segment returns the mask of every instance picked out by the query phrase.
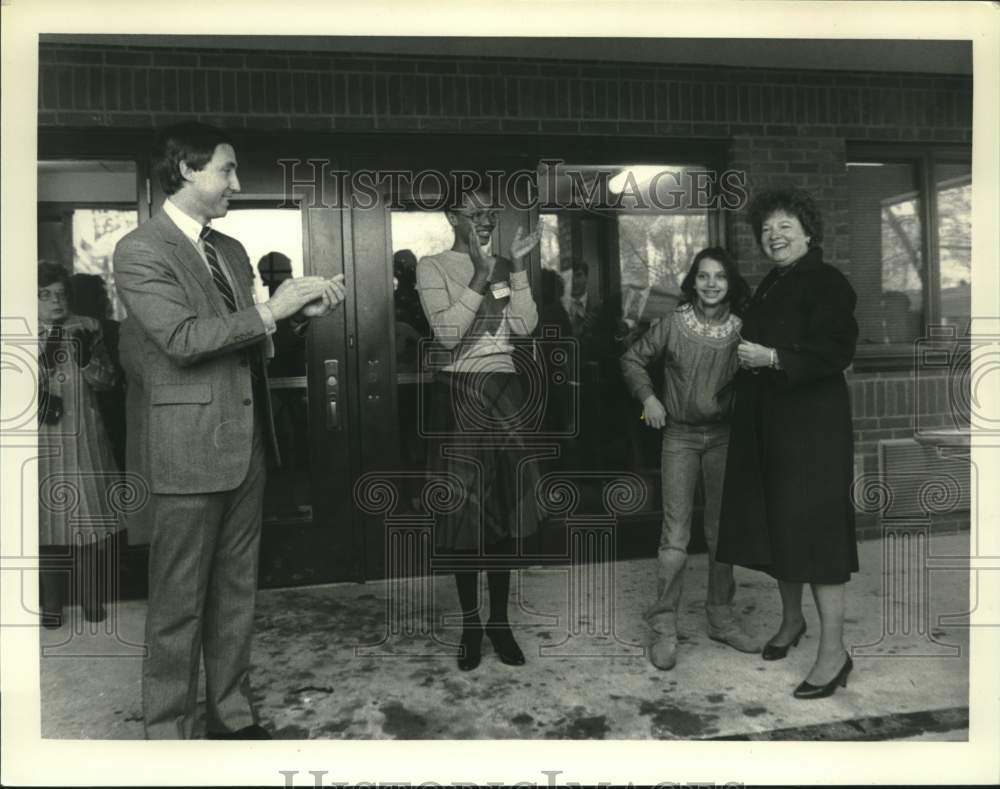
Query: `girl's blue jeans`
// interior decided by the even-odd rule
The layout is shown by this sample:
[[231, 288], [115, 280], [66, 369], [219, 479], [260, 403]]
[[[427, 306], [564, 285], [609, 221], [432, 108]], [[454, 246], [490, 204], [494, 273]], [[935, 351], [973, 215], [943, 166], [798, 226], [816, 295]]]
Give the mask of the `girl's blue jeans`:
[[683, 586], [696, 486], [699, 478], [703, 481], [704, 499], [704, 531], [709, 552], [709, 562], [706, 606], [710, 627], [725, 628], [731, 620], [730, 607], [735, 591], [732, 565], [715, 562], [723, 481], [729, 440], [729, 425], [725, 423], [694, 425], [668, 422], [663, 431], [661, 463], [661, 477], [663, 497], [663, 519], [658, 555], [658, 585], [656, 601], [646, 610], [645, 617], [652, 629], [662, 635], [675, 637], [678, 611]]

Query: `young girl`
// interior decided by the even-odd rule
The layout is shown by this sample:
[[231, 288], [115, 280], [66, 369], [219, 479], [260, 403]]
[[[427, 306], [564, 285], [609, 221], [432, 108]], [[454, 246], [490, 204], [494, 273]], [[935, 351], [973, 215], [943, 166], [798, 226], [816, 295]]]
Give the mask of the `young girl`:
[[[732, 604], [735, 590], [732, 565], [715, 562], [721, 494], [729, 437], [727, 392], [737, 367], [736, 350], [741, 322], [737, 314], [749, 296], [749, 289], [728, 253], [718, 246], [699, 251], [681, 285], [682, 303], [670, 314], [657, 322], [621, 357], [622, 370], [630, 392], [644, 405], [642, 418], [648, 427], [663, 430], [661, 465], [663, 519], [659, 549], [658, 595], [645, 617], [654, 633], [649, 652], [650, 660], [658, 669], [669, 670], [676, 664], [678, 611], [690, 537], [694, 494], [699, 473], [704, 485], [704, 531], [709, 550], [709, 571], [706, 607], [709, 637], [745, 652], [760, 652], [760, 645], [742, 629]], [[646, 367], [662, 353], [665, 359], [665, 390], [662, 402], [654, 392]]]

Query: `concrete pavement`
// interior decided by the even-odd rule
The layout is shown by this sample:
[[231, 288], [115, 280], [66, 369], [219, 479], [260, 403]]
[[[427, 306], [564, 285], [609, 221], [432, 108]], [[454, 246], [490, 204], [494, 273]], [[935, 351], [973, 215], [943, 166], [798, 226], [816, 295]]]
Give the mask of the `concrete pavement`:
[[[706, 556], [692, 555], [686, 577], [678, 666], [668, 673], [654, 669], [643, 654], [647, 631], [640, 616], [655, 587], [655, 559], [614, 562], [572, 574], [567, 567], [522, 569], [512, 591], [515, 631], [529, 661], [523, 668], [501, 665], [486, 642], [482, 664], [474, 672], [460, 673], [454, 663], [457, 601], [451, 577], [263, 591], [258, 598], [253, 680], [263, 722], [278, 738], [463, 739], [968, 739], [968, 629], [960, 624], [968, 605], [968, 570], [923, 570], [914, 548], [936, 557], [968, 555], [968, 533], [935, 535], [901, 553], [898, 540], [873, 539], [860, 543], [861, 571], [847, 587], [847, 637], [856, 663], [847, 688], [824, 700], [798, 701], [790, 693], [810, 668], [817, 644], [818, 620], [808, 592], [804, 605], [809, 631], [784, 661], [766, 662], [707, 639], [703, 609]], [[140, 676], [144, 602], [130, 601], [115, 605], [114, 615], [94, 633], [73, 608], [61, 630], [41, 630], [42, 737], [141, 739]], [[738, 603], [749, 628], [764, 640], [777, 628], [780, 608], [775, 582], [761, 574], [737, 568]]]

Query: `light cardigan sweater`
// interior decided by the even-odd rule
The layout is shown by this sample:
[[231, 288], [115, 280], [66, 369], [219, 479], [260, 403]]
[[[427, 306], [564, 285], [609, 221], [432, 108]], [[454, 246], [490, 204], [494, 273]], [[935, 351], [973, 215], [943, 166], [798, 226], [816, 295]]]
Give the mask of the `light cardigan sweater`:
[[517, 372], [511, 357], [513, 350], [509, 334], [529, 335], [537, 325], [537, 309], [529, 287], [527, 271], [511, 272], [509, 277], [510, 295], [495, 332], [485, 331], [480, 334], [469, 334], [485, 297], [468, 287], [476, 271], [469, 254], [447, 250], [440, 253], [422, 258], [417, 265], [417, 286], [422, 306], [437, 342], [445, 349], [452, 352], [450, 361], [442, 366], [443, 370], [453, 372]]

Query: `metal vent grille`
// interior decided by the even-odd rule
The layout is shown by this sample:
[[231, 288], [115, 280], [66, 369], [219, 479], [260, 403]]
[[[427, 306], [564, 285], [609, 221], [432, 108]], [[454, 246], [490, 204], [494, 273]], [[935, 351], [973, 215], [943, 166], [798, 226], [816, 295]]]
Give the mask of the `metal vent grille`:
[[897, 517], [946, 514], [970, 510], [970, 462], [967, 457], [940, 457], [936, 447], [920, 445], [915, 439], [880, 440], [878, 455], [880, 479], [888, 496], [887, 507], [882, 517]]

